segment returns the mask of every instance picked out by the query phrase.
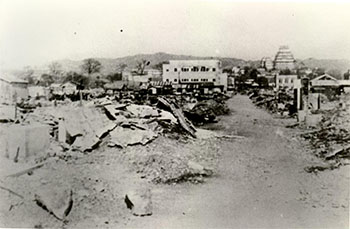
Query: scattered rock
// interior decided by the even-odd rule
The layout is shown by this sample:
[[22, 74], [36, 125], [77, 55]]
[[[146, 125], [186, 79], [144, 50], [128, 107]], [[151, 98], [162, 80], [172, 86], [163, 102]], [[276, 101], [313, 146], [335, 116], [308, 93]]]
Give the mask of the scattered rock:
[[71, 212], [73, 205], [73, 194], [72, 190], [64, 189], [60, 188], [56, 186], [55, 187], [51, 186], [47, 186], [43, 188], [42, 188], [35, 194], [34, 199], [38, 206], [42, 207], [45, 210], [54, 215], [57, 219], [62, 220], [64, 220], [67, 215]]
[[132, 191], [128, 192], [125, 196], [124, 200], [126, 205], [128, 209], [130, 209], [133, 215], [138, 216], [148, 216], [152, 215], [153, 211], [152, 206], [152, 202], [151, 198], [152, 198], [150, 189], [138, 189], [140, 190]]
[[117, 146], [124, 147], [132, 145], [140, 144], [144, 145], [155, 139], [158, 135], [152, 131], [150, 130], [144, 130], [137, 128], [134, 129], [130, 128], [124, 128], [119, 126], [110, 132], [111, 137], [109, 146]]

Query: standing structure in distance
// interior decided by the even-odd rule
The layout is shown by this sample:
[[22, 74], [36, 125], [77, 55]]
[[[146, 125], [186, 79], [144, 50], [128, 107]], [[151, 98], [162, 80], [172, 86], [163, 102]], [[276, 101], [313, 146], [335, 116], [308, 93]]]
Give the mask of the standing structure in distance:
[[273, 68], [273, 62], [270, 57], [264, 57], [261, 59], [260, 66], [260, 67], [265, 69], [267, 71], [271, 71]]
[[280, 46], [280, 47], [275, 57], [274, 64], [274, 68], [277, 70], [286, 70], [284, 69], [294, 70], [296, 66], [295, 65], [295, 60], [288, 46]]
[[197, 85], [201, 87], [216, 88], [220, 88], [222, 92], [227, 90], [227, 74], [222, 72], [222, 68], [221, 61], [213, 59], [208, 60], [170, 60], [168, 64], [163, 64], [163, 82], [169, 82], [173, 84], [175, 88], [188, 88], [189, 85]]

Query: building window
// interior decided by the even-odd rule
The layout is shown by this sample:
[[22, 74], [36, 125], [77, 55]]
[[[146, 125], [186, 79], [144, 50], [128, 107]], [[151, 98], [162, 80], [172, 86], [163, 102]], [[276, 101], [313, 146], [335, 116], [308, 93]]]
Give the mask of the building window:
[[215, 80], [217, 79], [213, 79], [213, 82], [217, 81]]
[[279, 83], [282, 84], [282, 79], [279, 79]]
[[290, 82], [293, 83], [293, 79], [291, 79]]
[[174, 82], [177, 82], [177, 79], [174, 79]]
[[288, 78], [286, 78], [285, 81], [286, 84], [288, 84]]
[[166, 69], [166, 72], [170, 71], [168, 70], [170, 69]]
[[199, 70], [199, 68], [195, 66], [194, 68], [193, 66], [193, 71], [196, 72], [200, 71]]
[[174, 72], [177, 72], [177, 68], [174, 68]]
[[212, 68], [212, 71], [215, 72], [217, 70], [214, 68]]
[[206, 71], [206, 67], [202, 66], [200, 71], [205, 72]]

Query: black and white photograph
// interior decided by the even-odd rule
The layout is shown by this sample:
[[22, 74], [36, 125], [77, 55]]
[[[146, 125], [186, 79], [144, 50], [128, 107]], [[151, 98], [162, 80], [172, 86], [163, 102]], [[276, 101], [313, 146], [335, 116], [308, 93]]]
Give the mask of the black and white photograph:
[[256, 228], [270, 229], [309, 228], [349, 229], [350, 171], [350, 2], [323, 0], [254, 0], [0, 0], [0, 228], [229, 228], [237, 229]]

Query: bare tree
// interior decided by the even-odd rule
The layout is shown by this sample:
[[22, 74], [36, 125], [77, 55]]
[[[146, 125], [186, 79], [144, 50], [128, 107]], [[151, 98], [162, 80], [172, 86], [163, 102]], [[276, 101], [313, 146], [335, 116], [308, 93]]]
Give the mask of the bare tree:
[[144, 71], [147, 65], [148, 66], [150, 63], [150, 61], [144, 60], [144, 59], [138, 62], [136, 68], [137, 66], [137, 73], [140, 75], [144, 75], [145, 73]]
[[26, 66], [25, 68], [24, 66], [23, 72], [21, 78], [22, 78], [28, 81], [29, 84], [34, 84], [35, 80], [33, 76], [34, 72], [34, 71], [30, 66]]
[[60, 63], [56, 62], [52, 62], [48, 67], [49, 67], [49, 74], [52, 75], [56, 82], [57, 81], [58, 81], [62, 75], [63, 74], [62, 65]]
[[90, 75], [93, 73], [95, 73], [100, 72], [100, 71], [102, 67], [101, 63], [97, 60], [92, 58], [87, 59], [83, 60], [83, 64], [81, 66], [82, 71], [87, 74]]

